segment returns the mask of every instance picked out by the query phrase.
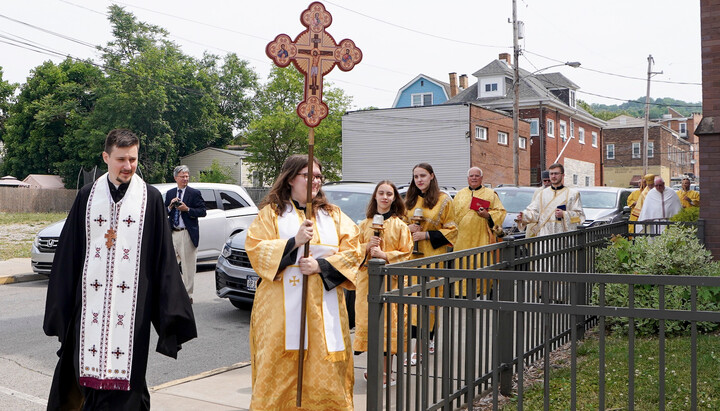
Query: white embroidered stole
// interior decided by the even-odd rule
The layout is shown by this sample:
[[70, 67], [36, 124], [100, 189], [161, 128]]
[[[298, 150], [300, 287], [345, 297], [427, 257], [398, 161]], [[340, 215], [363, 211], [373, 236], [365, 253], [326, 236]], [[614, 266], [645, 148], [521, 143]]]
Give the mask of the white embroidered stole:
[[[298, 264], [299, 260], [303, 256], [305, 245], [298, 247], [297, 257], [295, 264], [288, 266], [283, 272], [284, 305], [285, 311], [285, 350], [298, 350], [299, 346], [302, 291], [302, 285], [306, 278], [300, 271]], [[322, 306], [325, 343], [328, 353], [345, 351], [345, 347], [340, 320], [340, 311], [337, 290], [333, 289], [328, 291], [323, 288], [323, 299]], [[332, 217], [323, 210], [317, 210], [314, 229], [320, 239], [319, 243], [310, 244], [310, 255], [317, 259], [335, 254], [338, 250], [339, 240], [335, 223]], [[291, 203], [278, 219], [279, 234], [281, 238], [291, 238], [295, 236], [304, 218]], [[306, 321], [305, 334], [305, 348], [307, 348], [308, 338], [307, 339], [308, 327]]]
[[147, 189], [143, 180], [137, 175], [133, 176], [123, 199], [116, 204], [111, 196], [106, 173], [95, 182], [90, 193], [86, 209], [86, 249], [82, 280], [82, 307], [79, 345], [80, 385], [96, 389], [113, 390], [130, 390], [130, 378], [132, 365], [134, 332], [137, 300], [138, 275], [140, 267], [141, 245], [147, 200]]
[[[538, 233], [544, 225], [551, 223], [560, 223], [564, 225], [564, 220], [566, 219], [558, 220], [555, 216], [555, 211], [557, 207], [564, 204], [567, 206], [569, 199], [569, 189], [565, 186], [558, 194], [556, 190], [547, 190], [553, 196], [547, 204], [543, 206], [543, 203], [545, 199], [546, 191], [544, 189], [539, 195], [539, 200], [540, 204], [538, 222], [536, 226]], [[565, 231], [567, 231], [569, 227], [565, 227]]]

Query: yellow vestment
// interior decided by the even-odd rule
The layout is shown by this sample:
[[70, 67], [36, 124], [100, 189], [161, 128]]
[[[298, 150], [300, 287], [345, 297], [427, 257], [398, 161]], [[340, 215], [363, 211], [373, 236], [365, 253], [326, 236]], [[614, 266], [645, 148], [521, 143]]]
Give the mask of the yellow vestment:
[[[405, 221], [411, 224], [415, 209], [420, 208], [423, 212], [423, 220], [420, 224], [420, 231], [439, 231], [450, 244], [446, 244], [440, 245], [437, 249], [433, 247], [430, 239], [418, 241], [418, 249], [423, 254], [412, 254], [409, 260], [443, 254], [447, 252], [447, 247], [455, 243], [458, 233], [456, 224], [454, 218], [454, 209], [451, 197], [442, 192], [435, 206], [431, 209], [424, 206], [424, 199], [419, 195], [414, 206], [408, 208]], [[434, 328], [435, 307], [430, 307], [430, 329]], [[412, 307], [412, 324], [417, 326], [417, 316], [416, 307]], [[442, 287], [439, 287], [437, 293], [434, 289], [429, 292], [430, 296], [437, 296], [442, 294]], [[412, 279], [411, 285], [416, 283], [416, 279]]]
[[[410, 256], [413, 248], [412, 236], [407, 224], [397, 217], [393, 216], [384, 222], [383, 230], [380, 236], [382, 240], [380, 248], [384, 251], [390, 264], [407, 260]], [[355, 310], [356, 317], [355, 334], [353, 345], [353, 350], [365, 352], [368, 350], [367, 344], [368, 334], [368, 304], [367, 300], [369, 283], [367, 262], [357, 272]], [[367, 244], [374, 235], [374, 231], [372, 227], [372, 219], [366, 219], [360, 223], [360, 250], [366, 250]], [[398, 315], [397, 304], [393, 304], [390, 309], [392, 330], [391, 345], [391, 353], [395, 354], [397, 350], [397, 327]], [[383, 290], [398, 289], [398, 276], [391, 276], [389, 287]], [[367, 260], [372, 259], [368, 253]]]
[[[475, 197], [488, 201], [490, 206], [488, 211], [495, 227], [501, 228], [507, 213], [502, 203], [494, 191], [490, 188], [482, 187], [475, 190], [465, 187], [457, 193], [453, 201], [453, 206], [458, 232], [457, 239], [454, 244], [454, 251], [458, 251], [494, 243], [497, 239], [487, 219], [482, 217], [474, 210], [470, 209], [471, 199]], [[455, 286], [456, 295], [465, 295], [465, 280]], [[482, 282], [478, 281], [477, 288], [478, 294], [485, 294], [487, 279]], [[462, 259], [455, 268], [461, 269], [472, 268], [463, 266]], [[491, 260], [491, 256], [486, 256]]]
[[[695, 207], [699, 207], [700, 199], [700, 192], [693, 190], [684, 191], [682, 188], [676, 192], [681, 202], [682, 208]], [[685, 200], [685, 196], [689, 198], [691, 202]]]
[[[246, 243], [246, 249], [253, 268], [262, 279], [257, 289], [251, 316], [250, 341], [252, 368], [252, 398], [250, 408], [256, 411], [296, 409], [297, 365], [298, 351], [285, 349], [285, 322], [283, 276], [285, 270], [278, 272], [288, 238], [279, 238], [278, 213], [269, 205], [262, 209], [249, 228]], [[326, 347], [323, 317], [323, 304], [324, 286], [320, 275], [315, 274], [305, 277], [308, 283], [306, 323], [307, 347], [305, 352], [302, 403], [303, 409], [353, 410], [353, 397], [354, 375], [348, 316], [345, 304], [344, 288], [354, 288], [356, 272], [361, 256], [359, 247], [357, 226], [334, 205], [330, 215], [337, 229], [338, 252], [324, 259], [346, 278], [345, 282], [334, 289], [338, 299], [341, 329], [345, 350], [330, 354]], [[319, 243], [318, 229], [310, 243]], [[302, 210], [296, 210], [299, 219], [306, 219]]]
[[645, 187], [639, 195], [639, 197], [633, 209], [629, 218], [629, 221], [637, 221], [642, 209], [642, 206], [649, 190], [649, 188]]

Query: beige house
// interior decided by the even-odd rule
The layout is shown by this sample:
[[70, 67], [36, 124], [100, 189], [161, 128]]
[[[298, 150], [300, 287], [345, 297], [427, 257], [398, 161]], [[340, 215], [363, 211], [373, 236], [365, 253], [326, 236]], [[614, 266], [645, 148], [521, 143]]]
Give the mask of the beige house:
[[187, 165], [190, 169], [191, 182], [196, 180], [200, 172], [210, 168], [215, 159], [221, 166], [230, 168], [231, 172], [236, 184], [246, 187], [254, 187], [252, 173], [243, 159], [248, 155], [244, 150], [232, 150], [209, 147], [180, 158], [182, 164]]
[[56, 175], [52, 175], [30, 174], [22, 181], [28, 184], [30, 188], [43, 189], [64, 189], [65, 187], [63, 181], [61, 177]]

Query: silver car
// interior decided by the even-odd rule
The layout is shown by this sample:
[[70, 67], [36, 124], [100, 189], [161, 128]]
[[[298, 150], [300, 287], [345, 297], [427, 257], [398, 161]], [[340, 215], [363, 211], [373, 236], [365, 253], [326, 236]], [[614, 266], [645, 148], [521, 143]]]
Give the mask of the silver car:
[[[218, 258], [228, 237], [243, 231], [247, 228], [258, 213], [258, 209], [250, 196], [242, 187], [235, 185], [215, 183], [191, 183], [190, 186], [200, 191], [206, 205], [207, 215], [199, 219], [200, 237], [198, 248], [198, 262], [212, 262]], [[43, 229], [36, 235], [31, 252], [31, 260], [33, 272], [41, 274], [49, 275], [53, 261], [54, 255], [65, 220], [61, 220]], [[166, 192], [177, 185], [173, 183], [165, 184], [154, 184], [164, 197]]]

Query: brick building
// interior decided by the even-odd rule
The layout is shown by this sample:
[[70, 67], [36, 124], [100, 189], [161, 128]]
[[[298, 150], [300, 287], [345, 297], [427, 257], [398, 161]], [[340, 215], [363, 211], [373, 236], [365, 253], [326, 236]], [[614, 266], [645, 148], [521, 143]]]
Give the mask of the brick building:
[[720, 162], [718, 158], [720, 154], [720, 6], [716, 0], [700, 0], [701, 22], [702, 77], [703, 91], [703, 118], [694, 134], [699, 137], [699, 159], [703, 193], [702, 204], [700, 208], [700, 218], [705, 220], [705, 245], [712, 252], [715, 259], [720, 259], [720, 197], [713, 194], [720, 192]]
[[[603, 178], [606, 185], [622, 187], [633, 185], [643, 174], [642, 144], [644, 131], [644, 120], [622, 115], [608, 121], [603, 133], [604, 152], [603, 157]], [[671, 179], [693, 172], [693, 165], [691, 161], [692, 145], [667, 126], [650, 121], [648, 129], [648, 172], [661, 176], [670, 184]]]
[[[602, 132], [605, 122], [591, 115], [576, 104], [575, 92], [580, 88], [560, 73], [534, 74], [521, 69], [519, 93], [520, 118], [530, 122], [530, 162], [531, 184], [537, 184], [540, 180], [540, 172], [556, 161], [562, 163], [566, 168], [565, 184], [571, 186], [588, 186], [603, 185], [601, 163], [602, 149]], [[446, 104], [462, 102], [477, 104], [492, 109], [511, 113], [513, 108], [513, 72], [509, 54], [505, 53], [472, 75], [477, 78], [477, 82], [449, 99]]]
[[690, 145], [690, 162], [692, 165], [692, 170], [686, 174], [697, 180], [699, 173], [699, 139], [695, 132], [702, 119], [702, 114], [698, 113], [693, 113], [688, 116], [684, 116], [671, 108], [668, 108], [668, 113], [659, 119], [655, 119], [652, 121], [665, 125], [677, 133], [679, 137], [685, 139]]

